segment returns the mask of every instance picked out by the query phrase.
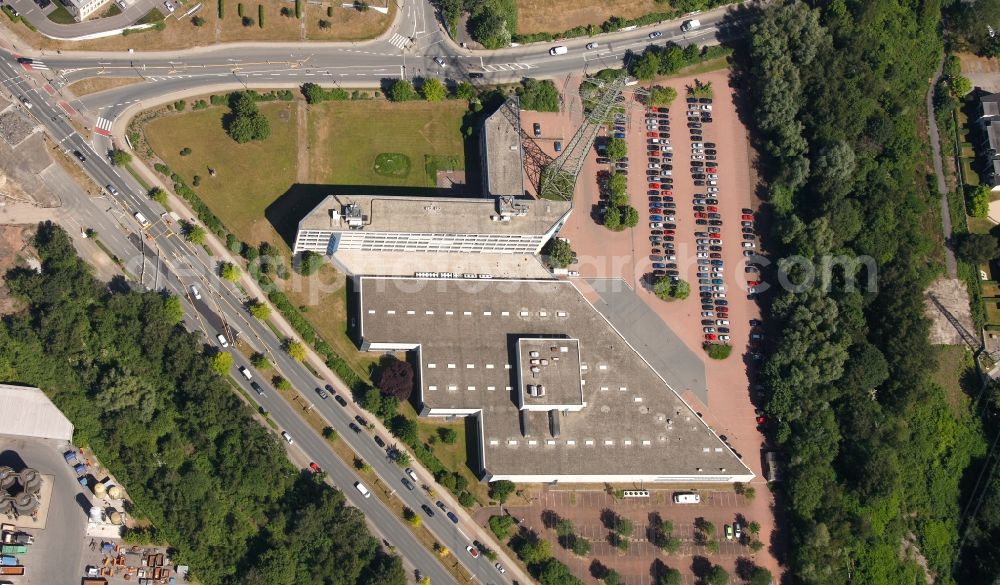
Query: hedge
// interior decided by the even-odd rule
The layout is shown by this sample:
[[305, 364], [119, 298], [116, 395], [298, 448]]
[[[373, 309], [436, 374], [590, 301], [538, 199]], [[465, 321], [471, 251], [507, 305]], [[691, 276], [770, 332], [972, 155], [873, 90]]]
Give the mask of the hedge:
[[263, 5], [258, 4], [258, 23], [260, 28], [264, 28], [264, 9]]
[[224, 0], [218, 0], [218, 15], [219, 19], [223, 19], [224, 17], [225, 10], [224, 9]]

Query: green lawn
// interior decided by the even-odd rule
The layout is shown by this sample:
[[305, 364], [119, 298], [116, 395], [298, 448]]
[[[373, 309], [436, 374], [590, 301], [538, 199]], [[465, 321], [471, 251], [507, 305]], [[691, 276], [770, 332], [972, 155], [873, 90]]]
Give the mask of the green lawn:
[[[260, 110], [271, 122], [271, 136], [264, 141], [238, 144], [227, 135], [222, 126], [222, 118], [230, 110], [222, 106], [159, 118], [146, 125], [145, 133], [148, 143], [173, 171], [184, 177], [189, 186], [195, 174], [203, 178], [195, 191], [231, 231], [244, 241], [257, 244], [265, 239], [288, 251], [288, 246], [281, 240], [270, 219], [274, 218], [274, 210], [267, 210], [290, 189], [296, 178], [296, 109], [293, 102], [260, 103]], [[180, 156], [179, 151], [187, 146], [194, 152], [188, 156]], [[216, 177], [209, 176], [208, 167], [216, 170]]]
[[[468, 450], [465, 418], [460, 418], [458, 422], [448, 423], [442, 419], [418, 418], [410, 403], [401, 405], [400, 412], [412, 418], [416, 418], [418, 425], [418, 435], [422, 443], [428, 443], [433, 435], [435, 441], [431, 446], [434, 453], [438, 458], [448, 469], [458, 472], [468, 480], [469, 485], [468, 489], [481, 504], [488, 505], [489, 501], [488, 490], [488, 485], [480, 482], [468, 464]], [[455, 430], [458, 438], [454, 444], [445, 444], [438, 436], [439, 428], [450, 428]]]
[[51, 12], [47, 15], [47, 18], [52, 21], [59, 24], [74, 24], [77, 22], [74, 16], [62, 5], [57, 1], [55, 3], [56, 9]]
[[971, 354], [964, 345], [935, 345], [934, 349], [937, 357], [937, 367], [932, 373], [932, 380], [945, 390], [945, 398], [958, 417], [967, 412], [968, 393], [976, 389], [976, 375]]
[[[351, 102], [329, 102], [310, 106], [309, 138], [310, 146], [310, 175], [313, 182], [340, 185], [433, 187], [436, 183], [435, 170], [447, 166], [464, 170], [464, 145], [461, 133], [462, 118], [468, 107], [463, 101], [393, 103], [381, 101], [355, 101]], [[376, 169], [376, 159], [381, 155], [381, 163], [390, 162], [393, 169], [402, 168], [404, 159], [410, 161], [407, 172], [381, 172], [384, 168], [382, 163]]]
[[984, 234], [988, 233], [997, 225], [987, 218], [969, 217], [968, 218], [969, 231], [973, 233]]

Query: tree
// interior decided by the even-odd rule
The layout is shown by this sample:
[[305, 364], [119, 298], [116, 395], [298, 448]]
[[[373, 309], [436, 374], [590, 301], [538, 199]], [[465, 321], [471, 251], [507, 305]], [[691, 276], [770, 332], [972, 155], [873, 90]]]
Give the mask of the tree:
[[441, 441], [447, 444], [454, 444], [457, 440], [457, 433], [454, 429], [445, 427], [439, 427], [437, 430], [438, 436], [440, 437]]
[[184, 236], [187, 241], [196, 245], [202, 245], [205, 243], [207, 234], [206, 230], [201, 226], [189, 223], [184, 225]]
[[423, 80], [421, 87], [421, 92], [425, 100], [431, 102], [444, 100], [447, 96], [447, 90], [439, 78], [430, 77]]
[[418, 438], [418, 428], [416, 422], [401, 414], [396, 416], [391, 420], [390, 429], [393, 434], [405, 443], [409, 445], [417, 444]]
[[228, 134], [238, 143], [246, 143], [252, 141], [266, 139], [270, 134], [270, 127], [268, 119], [259, 112], [254, 96], [248, 92], [236, 92], [230, 96], [231, 113], [224, 118], [224, 125]]
[[318, 23], [320, 28], [326, 30], [332, 28], [332, 23], [328, 20], [324, 19], [320, 19]]
[[262, 321], [266, 321], [271, 316], [271, 309], [269, 305], [256, 299], [254, 299], [248, 303], [248, 310], [254, 317]]
[[456, 98], [468, 101], [476, 100], [477, 94], [475, 87], [469, 81], [462, 81], [457, 84], [454, 93]]
[[534, 536], [524, 540], [518, 553], [522, 560], [528, 565], [538, 564], [543, 562], [552, 557], [551, 547], [548, 541]]
[[238, 281], [240, 277], [240, 271], [239, 267], [232, 263], [226, 262], [220, 262], [220, 276], [225, 279], [234, 282]]
[[254, 368], [260, 370], [269, 369], [271, 365], [266, 355], [260, 352], [256, 352], [250, 356], [250, 361]]
[[971, 81], [967, 78], [963, 76], [958, 76], [950, 80], [952, 91], [957, 97], [962, 97], [969, 93], [973, 88]]
[[726, 570], [719, 565], [713, 565], [707, 572], [705, 576], [705, 580], [708, 585], [728, 585], [730, 576]]
[[228, 352], [220, 351], [211, 356], [211, 363], [214, 370], [220, 374], [225, 375], [233, 365], [233, 360], [232, 355]]
[[629, 201], [627, 189], [627, 176], [621, 173], [613, 173], [608, 181], [608, 188], [610, 191], [611, 204], [618, 207], [622, 207], [628, 204]]
[[621, 208], [622, 212], [622, 226], [629, 228], [633, 228], [637, 226], [639, 221], [639, 214], [638, 210], [630, 205], [626, 205]]
[[504, 16], [493, 10], [492, 6], [487, 5], [486, 9], [470, 20], [471, 37], [488, 49], [497, 49], [511, 45], [511, 31], [508, 23]]
[[606, 585], [620, 585], [621, 579], [619, 573], [613, 569], [608, 569], [604, 575], [603, 580]]
[[955, 251], [959, 258], [974, 265], [978, 265], [986, 263], [1000, 256], [1000, 244], [995, 236], [988, 234], [967, 233], [959, 236], [958, 244]]
[[169, 295], [164, 301], [164, 316], [168, 323], [172, 325], [180, 324], [184, 317], [184, 311], [180, 301], [180, 298], [174, 295]]
[[631, 72], [637, 79], [645, 81], [651, 80], [658, 74], [660, 67], [660, 62], [659, 57], [655, 51], [649, 50], [645, 50], [637, 59], [633, 59], [633, 65], [631, 68]]
[[672, 279], [671, 277], [661, 276], [654, 280], [653, 289], [654, 294], [660, 299], [669, 301], [674, 299], [681, 300], [688, 298], [690, 294], [690, 284], [686, 281], [679, 279]]
[[542, 257], [548, 267], [553, 268], [565, 268], [571, 264], [573, 260], [573, 252], [569, 242], [563, 238], [552, 237], [545, 245], [542, 250]]
[[418, 96], [411, 82], [404, 79], [398, 79], [393, 82], [389, 90], [386, 94], [390, 101], [397, 102], [409, 101], [417, 99]]
[[678, 95], [677, 91], [672, 87], [653, 86], [650, 90], [649, 103], [655, 106], [670, 106], [677, 97]]
[[682, 585], [682, 575], [678, 569], [666, 567], [659, 573], [657, 585]]
[[975, 217], [986, 217], [989, 211], [990, 195], [989, 187], [983, 185], [979, 185], [974, 187], [968, 187], [966, 191], [968, 210], [969, 215]]
[[618, 516], [615, 523], [614, 528], [615, 532], [625, 537], [631, 536], [633, 532], [634, 528], [632, 521], [624, 517]]
[[571, 549], [574, 554], [581, 557], [587, 556], [591, 550], [591, 545], [588, 539], [574, 534], [571, 545]]
[[521, 86], [517, 88], [520, 109], [545, 112], [558, 112], [560, 108], [560, 95], [554, 83], [550, 80], [539, 80], [531, 78], [523, 79]]
[[508, 480], [500, 480], [489, 483], [489, 497], [501, 503], [505, 503], [509, 497], [516, 490], [516, 485], [512, 482]]
[[306, 356], [306, 349], [303, 343], [292, 338], [285, 338], [282, 345], [285, 352], [295, 360], [301, 362], [305, 360]]
[[160, 204], [161, 206], [165, 206], [167, 202], [168, 196], [167, 192], [162, 189], [163, 188], [155, 187], [149, 191], [149, 197], [153, 200]]
[[179, 154], [182, 156], [187, 156], [191, 154], [192, 153], [192, 149], [188, 147], [185, 147], [180, 150]]
[[303, 276], [310, 276], [322, 266], [323, 262], [323, 255], [313, 251], [305, 251], [299, 254], [297, 263], [293, 264], [293, 268]]
[[606, 210], [603, 220], [603, 225], [610, 230], [615, 231], [620, 231], [623, 229], [622, 222], [622, 215], [620, 208], [612, 206]]
[[292, 389], [291, 383], [285, 378], [279, 375], [277, 375], [272, 378], [272, 383], [275, 388], [282, 391], [287, 391]]
[[122, 149], [114, 148], [111, 153], [111, 161], [114, 166], [123, 167], [132, 161], [132, 155]]
[[770, 571], [765, 568], [757, 566], [754, 566], [750, 572], [748, 581], [750, 585], [772, 585], [773, 581], [773, 577]]
[[380, 359], [377, 375], [376, 384], [383, 394], [394, 396], [401, 401], [409, 400], [414, 384], [414, 373], [412, 365], [406, 361], [400, 360], [393, 356], [387, 355]]
[[510, 516], [500, 516], [494, 515], [489, 518], [489, 526], [491, 530], [502, 543], [509, 537], [509, 531], [514, 525], [514, 519]]
[[607, 144], [607, 156], [613, 161], [617, 161], [626, 157], [628, 153], [627, 148], [627, 144], [624, 139], [616, 138], [611, 138]]

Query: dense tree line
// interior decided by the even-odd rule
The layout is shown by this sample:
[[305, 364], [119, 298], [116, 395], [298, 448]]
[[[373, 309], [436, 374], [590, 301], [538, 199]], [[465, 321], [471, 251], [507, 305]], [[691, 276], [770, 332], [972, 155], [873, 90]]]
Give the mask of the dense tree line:
[[148, 518], [155, 528], [133, 538], [166, 542], [176, 549], [175, 560], [191, 565], [193, 576], [204, 584], [405, 583], [400, 559], [382, 554], [376, 539], [368, 534], [361, 512], [345, 505], [344, 496], [309, 474], [301, 474], [290, 464], [276, 437], [252, 419], [250, 410], [212, 368], [212, 356], [202, 338], [181, 328], [182, 312], [176, 298], [159, 293], [113, 292], [92, 277], [86, 265], [77, 257], [68, 235], [48, 222], [40, 226], [35, 242], [43, 270], [15, 269], [6, 274], [9, 290], [27, 304], [26, 311], [5, 316], [0, 324], [0, 380], [40, 386], [76, 426], [76, 442], [90, 446], [131, 493], [135, 515]]
[[[802, 292], [778, 291], [770, 309], [775, 335], [760, 378], [768, 393], [767, 412], [776, 423], [775, 438], [788, 455], [786, 491], [790, 528], [790, 566], [796, 582], [813, 584], [844, 583], [892, 584], [925, 582], [925, 571], [904, 550], [911, 539], [940, 583], [951, 583], [961, 504], [960, 480], [971, 459], [985, 449], [978, 419], [970, 412], [956, 412], [928, 376], [935, 366], [921, 292], [942, 269], [934, 260], [935, 235], [924, 227], [936, 223], [919, 130], [927, 85], [941, 56], [940, 3], [881, 0], [842, 0], [815, 4], [793, 3], [767, 8], [752, 29], [748, 65], [742, 70], [753, 106], [747, 117], [755, 123], [773, 217], [772, 244], [779, 257], [800, 256], [818, 265], [826, 255], [869, 256], [877, 263], [877, 275], [861, 267], [844, 266], [832, 271], [831, 287], [818, 281]], [[801, 282], [805, 271], [784, 262], [793, 282]], [[868, 276], [877, 277], [877, 289], [865, 289]]]

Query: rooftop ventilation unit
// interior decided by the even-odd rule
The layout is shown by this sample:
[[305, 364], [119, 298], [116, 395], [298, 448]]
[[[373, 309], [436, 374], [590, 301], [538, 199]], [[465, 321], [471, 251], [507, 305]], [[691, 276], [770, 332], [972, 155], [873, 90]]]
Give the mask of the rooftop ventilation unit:
[[509, 221], [511, 217], [519, 217], [527, 215], [528, 209], [526, 204], [517, 200], [512, 196], [500, 196], [497, 201], [498, 211], [503, 221]]
[[363, 229], [364, 225], [364, 220], [361, 207], [355, 203], [350, 203], [343, 206], [343, 217], [347, 224], [352, 229]]

